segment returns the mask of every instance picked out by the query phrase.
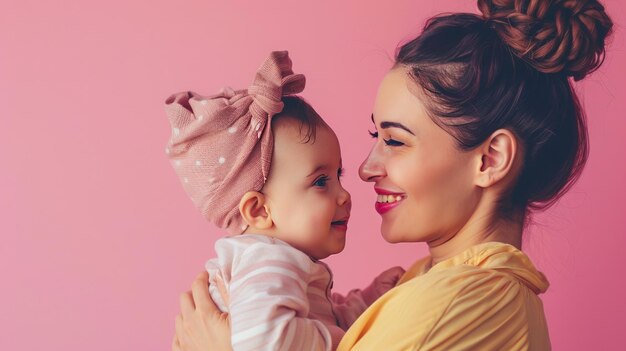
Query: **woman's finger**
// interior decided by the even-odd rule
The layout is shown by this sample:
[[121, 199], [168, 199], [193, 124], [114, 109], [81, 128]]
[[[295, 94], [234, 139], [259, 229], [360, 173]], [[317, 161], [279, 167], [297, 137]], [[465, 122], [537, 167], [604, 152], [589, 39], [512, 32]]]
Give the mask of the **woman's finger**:
[[178, 314], [175, 319], [175, 328], [176, 336], [175, 334], [177, 341], [181, 340], [179, 338], [183, 336], [184, 329], [183, 323], [183, 319], [181, 315], [182, 314]]
[[172, 343], [172, 351], [181, 351], [181, 349], [178, 340], [177, 335], [174, 335], [174, 337]]
[[172, 347], [172, 350], [178, 351], [182, 351], [182, 349], [181, 340], [185, 337], [184, 330], [184, 325], [183, 318], [181, 314], [178, 314], [175, 319], [175, 334]]
[[216, 275], [215, 279], [215, 283], [223, 301], [228, 306], [230, 305], [229, 298], [229, 294], [225, 283], [221, 277], [222, 276]]
[[180, 294], [180, 306], [181, 312], [183, 319], [189, 317], [194, 313], [195, 309], [195, 305], [190, 291], [188, 291]]
[[209, 290], [208, 274], [205, 270], [197, 276], [192, 285], [192, 293], [194, 302], [196, 307], [200, 310], [209, 315], [218, 315], [222, 313], [215, 304], [210, 295]]

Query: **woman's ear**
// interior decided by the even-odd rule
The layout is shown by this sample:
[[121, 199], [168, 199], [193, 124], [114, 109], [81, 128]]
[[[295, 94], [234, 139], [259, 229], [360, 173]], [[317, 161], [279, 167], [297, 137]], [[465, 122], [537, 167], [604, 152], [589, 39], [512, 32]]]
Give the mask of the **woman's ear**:
[[242, 196], [239, 205], [239, 211], [243, 218], [250, 227], [257, 229], [270, 229], [273, 225], [273, 223], [269, 209], [267, 205], [265, 195], [260, 192], [254, 191], [249, 191]]
[[477, 149], [479, 160], [478, 159], [479, 168], [476, 174], [476, 185], [485, 188], [492, 186], [506, 178], [505, 185], [516, 177], [517, 167], [513, 166], [519, 163], [518, 157], [518, 144], [515, 135], [510, 131], [506, 129], [499, 129], [492, 133], [490, 137]]

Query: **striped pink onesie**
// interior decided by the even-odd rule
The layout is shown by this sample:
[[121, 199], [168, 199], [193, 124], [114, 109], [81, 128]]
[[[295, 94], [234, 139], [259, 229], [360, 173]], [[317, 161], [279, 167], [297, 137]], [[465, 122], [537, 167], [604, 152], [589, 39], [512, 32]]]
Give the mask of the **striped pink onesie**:
[[[345, 297], [330, 293], [332, 286], [332, 274], [328, 266], [320, 261], [313, 261], [309, 256], [280, 240], [262, 235], [244, 234], [220, 239], [215, 243], [217, 257], [206, 262], [206, 268], [210, 276], [210, 295], [220, 309], [230, 314], [232, 330], [232, 343], [234, 351], [247, 350], [334, 350], [346, 330], [371, 303], [379, 297], [373, 285], [363, 290], [353, 290]], [[221, 278], [228, 293], [228, 301], [224, 301], [216, 284]]]

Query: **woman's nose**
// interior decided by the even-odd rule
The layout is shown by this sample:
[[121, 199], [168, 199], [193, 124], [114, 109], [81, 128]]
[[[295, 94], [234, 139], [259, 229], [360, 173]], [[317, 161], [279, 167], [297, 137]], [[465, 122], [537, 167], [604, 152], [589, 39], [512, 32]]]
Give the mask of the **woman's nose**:
[[381, 157], [377, 151], [376, 144], [374, 146], [365, 160], [364, 160], [359, 168], [359, 175], [362, 180], [366, 182], [374, 182], [385, 175], [385, 170], [382, 161]]

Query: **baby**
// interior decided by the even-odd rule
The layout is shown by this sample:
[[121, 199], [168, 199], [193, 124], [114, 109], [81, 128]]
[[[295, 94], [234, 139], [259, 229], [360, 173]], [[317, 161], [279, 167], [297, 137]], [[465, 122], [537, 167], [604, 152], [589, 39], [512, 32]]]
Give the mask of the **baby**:
[[342, 163], [339, 143], [334, 132], [307, 102], [295, 95], [304, 89], [305, 76], [293, 73], [287, 51], [273, 52], [260, 68], [250, 88], [236, 91], [226, 88], [214, 96], [204, 97], [189, 91], [175, 94], [166, 99], [166, 111], [172, 127], [172, 136], [165, 150], [188, 195], [208, 220], [231, 234], [215, 242], [216, 257], [205, 264], [211, 278], [209, 289], [212, 298], [221, 310], [230, 314], [233, 350], [334, 350], [345, 331], [372, 302], [395, 285], [402, 272], [401, 268], [393, 268], [380, 274], [371, 285], [362, 290], [354, 289], [346, 296], [331, 294], [332, 274], [328, 266], [320, 260], [343, 250], [351, 207], [350, 194], [341, 186]]

